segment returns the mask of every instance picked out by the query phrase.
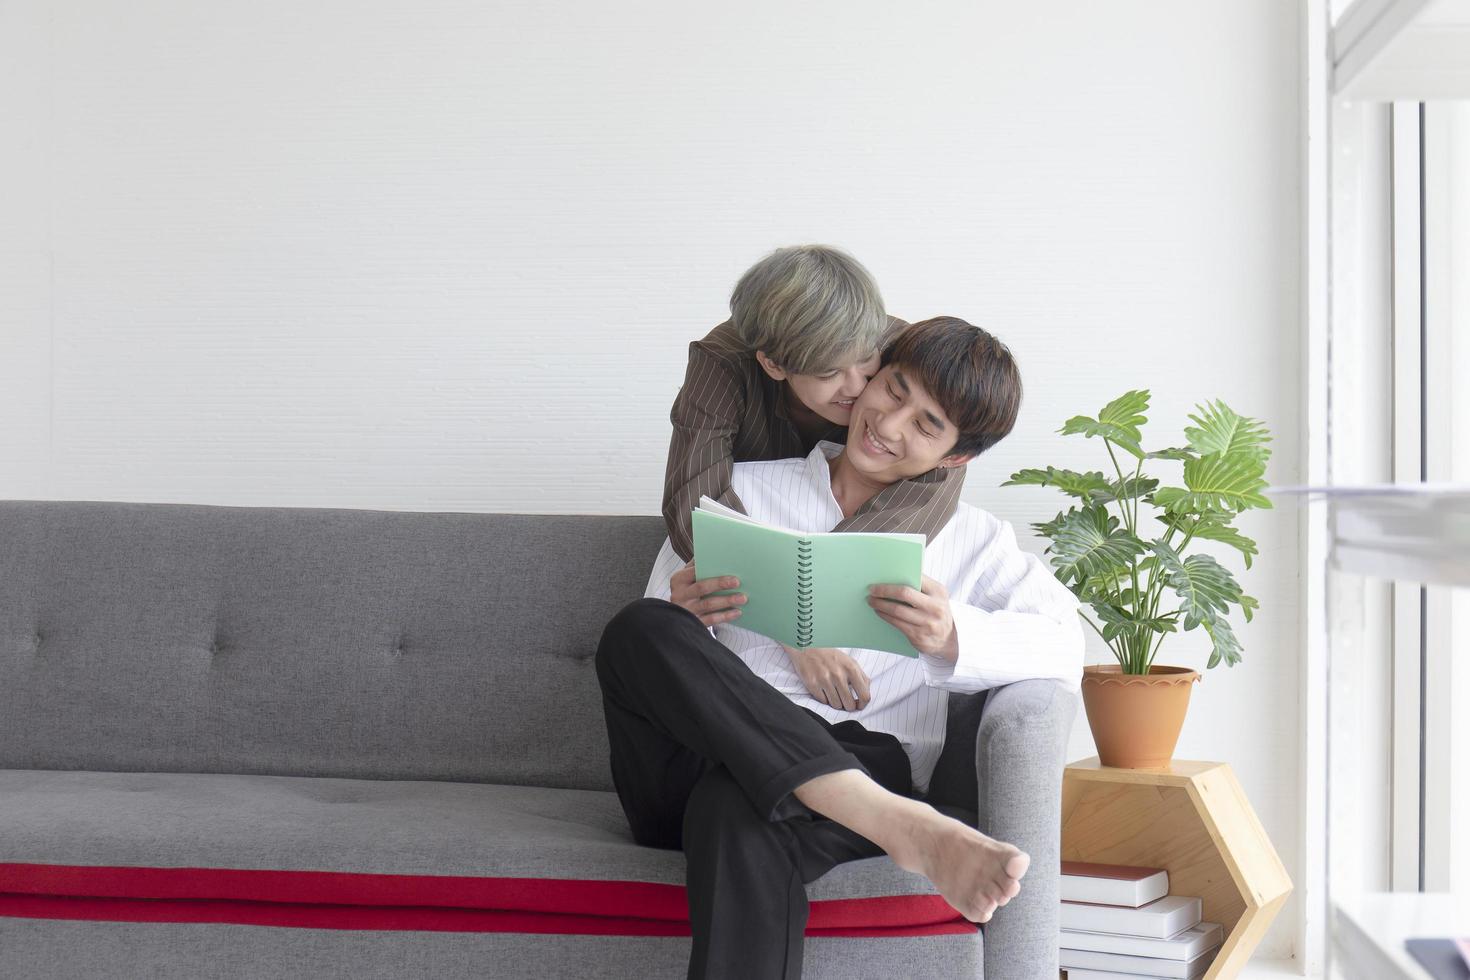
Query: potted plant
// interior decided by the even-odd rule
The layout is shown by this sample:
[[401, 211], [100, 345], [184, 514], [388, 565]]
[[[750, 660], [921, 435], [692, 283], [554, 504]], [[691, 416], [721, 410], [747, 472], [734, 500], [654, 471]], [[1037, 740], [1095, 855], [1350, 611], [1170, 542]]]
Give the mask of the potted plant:
[[[1171, 759], [1198, 671], [1153, 663], [1166, 635], [1203, 627], [1213, 642], [1207, 668], [1239, 663], [1242, 651], [1226, 615], [1237, 605], [1248, 623], [1259, 602], [1243, 592], [1231, 572], [1208, 554], [1184, 554], [1191, 544], [1206, 539], [1237, 549], [1249, 570], [1258, 546], [1233, 526], [1234, 516], [1247, 509], [1272, 507], [1262, 492], [1270, 437], [1262, 422], [1238, 415], [1221, 401], [1196, 406], [1185, 446], [1145, 452], [1140, 443], [1150, 392], [1135, 389], [1107, 404], [1096, 417], [1075, 416], [1057, 431], [1102, 439], [1116, 477], [1049, 467], [1019, 470], [1004, 485], [1053, 486], [1079, 502], [1052, 520], [1031, 525], [1051, 542], [1047, 548], [1056, 576], [1095, 614], [1082, 616], [1110, 647], [1118, 664], [1085, 667], [1082, 685], [1084, 705], [1103, 765], [1133, 768], [1164, 767]], [[1183, 486], [1165, 486], [1142, 470], [1145, 459], [1181, 462]], [[1136, 460], [1131, 474], [1120, 463], [1121, 453]]]

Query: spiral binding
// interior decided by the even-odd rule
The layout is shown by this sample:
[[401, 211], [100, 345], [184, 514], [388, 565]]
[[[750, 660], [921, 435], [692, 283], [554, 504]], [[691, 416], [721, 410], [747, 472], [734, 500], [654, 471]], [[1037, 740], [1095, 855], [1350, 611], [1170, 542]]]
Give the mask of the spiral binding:
[[813, 592], [813, 572], [812, 543], [810, 539], [798, 539], [797, 552], [797, 611], [796, 626], [797, 648], [804, 648], [810, 646], [814, 633]]

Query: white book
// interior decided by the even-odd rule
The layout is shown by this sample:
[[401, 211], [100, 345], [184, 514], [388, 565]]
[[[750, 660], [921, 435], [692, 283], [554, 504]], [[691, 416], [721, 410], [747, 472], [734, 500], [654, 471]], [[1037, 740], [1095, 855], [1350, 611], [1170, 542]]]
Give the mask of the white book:
[[1211, 950], [1188, 961], [1169, 960], [1064, 949], [1058, 964], [1067, 970], [1068, 980], [1085, 980], [1089, 977], [1104, 978], [1126, 978], [1134, 980], [1139, 977], [1168, 978], [1175, 980], [1195, 980], [1207, 971], [1215, 956], [1217, 950]]
[[[1067, 980], [1140, 980], [1140, 977], [1148, 977], [1148, 974], [1123, 973], [1121, 972], [1071, 968], [1066, 970]], [[1204, 976], [1203, 971], [1196, 976]]]
[[1069, 861], [1061, 861], [1060, 899], [1069, 901], [1137, 907], [1151, 902], [1168, 894], [1168, 873], [1163, 869]]
[[1084, 950], [1177, 960], [1189, 960], [1220, 945], [1223, 939], [1223, 929], [1219, 923], [1202, 922], [1195, 926], [1167, 939], [1146, 938], [1116, 934], [1067, 930], [1062, 930], [1060, 946], [1066, 949]]
[[1201, 898], [1170, 895], [1138, 908], [1132, 908], [1062, 901], [1060, 923], [1064, 930], [1111, 933], [1148, 938], [1167, 939], [1198, 924], [1203, 916]]

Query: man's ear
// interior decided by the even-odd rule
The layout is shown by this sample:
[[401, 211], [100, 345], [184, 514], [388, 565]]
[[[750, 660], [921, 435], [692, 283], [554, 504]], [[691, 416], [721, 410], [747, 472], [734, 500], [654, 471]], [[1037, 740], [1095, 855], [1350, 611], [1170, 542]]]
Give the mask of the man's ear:
[[961, 455], [957, 454], [944, 457], [938, 464], [939, 467], [950, 468], [957, 468], [965, 465], [977, 455], [975, 453]]
[[762, 351], [758, 350], [754, 353], [757, 361], [764, 371], [773, 379], [777, 381], [785, 381], [789, 375], [781, 368], [768, 356]]

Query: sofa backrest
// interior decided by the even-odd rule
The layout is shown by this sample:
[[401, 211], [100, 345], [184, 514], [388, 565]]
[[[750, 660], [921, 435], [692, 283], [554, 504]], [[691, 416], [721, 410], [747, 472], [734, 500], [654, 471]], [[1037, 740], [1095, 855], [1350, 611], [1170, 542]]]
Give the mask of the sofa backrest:
[[665, 531], [656, 517], [510, 515], [90, 502], [0, 501], [0, 768], [218, 772], [476, 781], [610, 790], [606, 733], [593, 657], [602, 628], [620, 607], [641, 595]]

